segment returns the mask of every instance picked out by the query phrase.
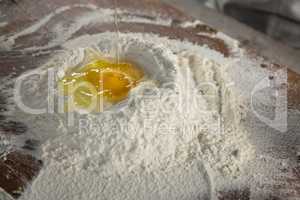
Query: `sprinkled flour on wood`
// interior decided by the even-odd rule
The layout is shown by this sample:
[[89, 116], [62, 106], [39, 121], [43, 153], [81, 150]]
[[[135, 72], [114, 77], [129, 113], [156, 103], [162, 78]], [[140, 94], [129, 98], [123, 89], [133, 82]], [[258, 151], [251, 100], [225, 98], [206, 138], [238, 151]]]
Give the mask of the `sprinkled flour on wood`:
[[[243, 168], [243, 164], [253, 155], [253, 151], [247, 140], [244, 130], [240, 123], [242, 112], [239, 108], [239, 99], [232, 88], [232, 83], [226, 72], [227, 68], [226, 63], [230, 62], [217, 53], [202, 47], [198, 47], [186, 42], [180, 42], [152, 35], [130, 34], [120, 34], [120, 57], [133, 60], [144, 70], [148, 78], [134, 89], [127, 100], [102, 113], [85, 115], [75, 114], [73, 127], [68, 125], [66, 115], [55, 112], [36, 115], [28, 114], [17, 108], [13, 112], [14, 119], [22, 122], [28, 126], [30, 136], [42, 142], [40, 154], [45, 166], [21, 199], [55, 199], [59, 198], [76, 199], [93, 199], [97, 198], [122, 199], [126, 198], [137, 199], [164, 199], [172, 194], [175, 199], [182, 195], [187, 198], [191, 195], [202, 196], [207, 196], [212, 186], [210, 176], [232, 178], [240, 174]], [[94, 35], [87, 35], [70, 41], [65, 44], [66, 49], [71, 49], [53, 57], [48, 63], [38, 69], [43, 75], [39, 78], [30, 75], [22, 85], [21, 95], [25, 104], [33, 108], [41, 108], [47, 105], [47, 69], [55, 69], [57, 78], [62, 76], [69, 67], [80, 65], [85, 57], [85, 48], [91, 47], [108, 55], [113, 49], [110, 39], [111, 32]]]
[[[243, 112], [240, 108], [242, 101], [234, 89], [232, 81], [227, 71], [234, 63], [234, 59], [225, 58], [219, 53], [208, 48], [151, 34], [121, 33], [119, 39], [120, 57], [137, 63], [145, 72], [148, 78], [131, 91], [128, 99], [101, 113], [82, 114], [74, 113], [72, 125], [68, 124], [68, 115], [57, 112], [57, 89], [53, 93], [54, 111], [35, 115], [27, 113], [17, 107], [9, 109], [9, 114], [14, 120], [22, 122], [28, 127], [28, 136], [40, 141], [40, 149], [37, 153], [45, 163], [43, 168], [32, 184], [21, 197], [22, 200], [91, 199], [206, 199], [214, 196], [213, 189], [218, 183], [211, 181], [225, 177], [231, 179], [243, 173], [244, 164], [255, 154], [247, 139], [241, 120]], [[114, 55], [111, 38], [113, 33], [109, 32], [92, 35], [85, 35], [69, 40], [74, 32], [83, 26], [99, 19], [97, 12], [91, 12], [87, 17], [76, 20], [67, 31], [62, 30], [63, 24], [56, 26], [52, 31], [58, 36], [44, 47], [31, 47], [38, 50], [46, 49], [68, 39], [64, 45], [65, 51], [58, 53], [43, 66], [37, 69], [42, 76], [29, 75], [21, 85], [21, 94], [23, 103], [32, 108], [45, 108], [49, 105], [48, 86], [48, 69], [53, 69], [56, 79], [61, 78], [67, 69], [80, 66], [86, 56], [86, 49], [91, 48], [109, 56]], [[6, 46], [12, 48], [15, 38], [28, 34], [36, 30], [29, 29], [12, 36]], [[19, 142], [11, 140], [1, 140], [0, 149], [15, 146]], [[51, 15], [33, 26], [37, 29], [49, 20], [55, 15]], [[160, 24], [171, 24], [168, 20], [159, 20]], [[112, 15], [112, 10], [105, 10], [108, 16]], [[12, 91], [8, 90], [6, 96], [12, 96]], [[123, 20], [136, 20], [129, 17]], [[61, 12], [69, 7], [63, 7]]]

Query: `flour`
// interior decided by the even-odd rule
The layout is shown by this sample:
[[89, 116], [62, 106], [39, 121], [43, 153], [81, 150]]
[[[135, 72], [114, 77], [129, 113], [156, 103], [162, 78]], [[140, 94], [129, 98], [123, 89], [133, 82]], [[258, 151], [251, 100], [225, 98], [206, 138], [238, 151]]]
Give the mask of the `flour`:
[[[120, 58], [135, 61], [144, 71], [148, 78], [131, 91], [128, 99], [102, 113], [96, 113], [84, 115], [74, 114], [74, 124], [69, 127], [67, 114], [58, 113], [56, 106], [53, 113], [47, 113], [36, 115], [25, 113], [17, 107], [11, 111], [12, 119], [22, 122], [28, 126], [28, 136], [41, 141], [40, 155], [45, 165], [30, 187], [20, 199], [44, 199], [51, 200], [60, 198], [67, 199], [163, 199], [167, 197], [205, 198], [213, 194], [209, 193], [216, 183], [211, 178], [222, 177], [233, 178], [243, 173], [243, 166], [253, 155], [253, 150], [246, 137], [246, 133], [240, 123], [242, 111], [239, 107], [242, 102], [233, 89], [231, 80], [227, 73], [227, 68], [235, 64], [232, 60], [225, 58], [220, 54], [207, 48], [150, 34], [121, 33], [119, 38]], [[25, 104], [33, 108], [46, 108], [48, 103], [47, 69], [55, 69], [56, 78], [61, 78], [70, 67], [78, 67], [86, 58], [86, 49], [91, 48], [109, 57], [114, 48], [111, 42], [111, 32], [92, 35], [86, 35], [70, 40], [64, 44], [66, 50], [56, 55], [43, 66], [37, 69], [41, 72], [41, 77], [33, 76], [28, 77], [22, 86], [21, 95]], [[55, 89], [54, 94], [56, 104], [58, 94]]]
[[13, 200], [13, 198], [9, 195], [5, 193], [6, 192], [2, 190], [4, 189], [0, 188], [0, 199], [3, 200]]
[[[14, 104], [12, 86], [3, 88], [12, 82], [3, 81], [2, 87], [9, 104], [8, 118], [25, 124], [28, 128], [26, 136], [40, 141], [40, 149], [37, 153], [44, 163], [44, 167], [20, 199], [24, 200], [85, 199], [207, 199], [215, 198], [214, 188], [223, 183], [223, 178], [232, 179], [242, 174], [245, 166], [254, 155], [254, 151], [247, 138], [241, 122], [244, 112], [240, 107], [243, 103], [228, 72], [238, 65], [234, 58], [225, 58], [219, 53], [208, 48], [152, 34], [128, 33], [120, 33], [119, 44], [120, 58], [135, 62], [145, 73], [147, 78], [135, 88], [131, 90], [128, 99], [107, 109], [101, 113], [91, 113], [86, 115], [75, 113], [71, 116], [73, 123], [69, 124], [70, 114], [61, 113], [57, 104], [59, 100], [55, 82], [53, 92], [49, 93], [48, 74], [54, 72], [56, 80], [62, 78], [67, 70], [73, 67], [80, 67], [87, 59], [87, 50], [101, 52], [102, 56], [115, 55], [111, 32], [82, 36], [71, 39], [74, 34], [83, 27], [92, 24], [111, 23], [114, 19], [114, 10], [98, 8], [94, 5], [82, 4], [62, 7], [42, 18], [32, 26], [14, 34], [1, 37], [2, 49], [13, 49], [18, 38], [33, 34], [50, 22], [55, 17], [73, 8], [86, 8], [87, 11], [75, 18], [70, 23], [66, 20], [52, 26], [49, 31], [54, 35], [45, 46], [26, 47], [24, 51], [43, 50], [62, 44], [64, 49], [52, 57], [47, 63], [31, 73], [39, 71], [39, 75], [28, 76], [21, 85], [22, 102], [31, 108], [46, 109], [47, 112], [38, 115], [28, 114]], [[118, 14], [122, 15], [121, 22], [134, 22], [158, 24], [168, 26], [172, 25], [172, 20], [157, 16], [155, 20], [133, 16], [127, 10], [117, 10]], [[6, 137], [0, 140], [0, 151], [19, 148], [25, 138]], [[219, 33], [210, 37], [219, 37], [227, 42], [233, 53], [242, 54], [236, 43], [237, 42]], [[182, 27], [195, 26], [203, 22], [196, 21], [183, 23]], [[55, 107], [49, 106], [49, 101], [53, 101]]]
[[[114, 21], [115, 10], [107, 8], [99, 8], [92, 4], [76, 4], [69, 6], [64, 6], [57, 9], [45, 16], [39, 20], [34, 24], [17, 33], [0, 36], [0, 49], [6, 50], [10, 50], [14, 49], [16, 39], [32, 34], [38, 31], [41, 27], [45, 27], [52, 19], [72, 9], [79, 8], [83, 8], [87, 10], [82, 14], [71, 20], [67, 19], [58, 23], [53, 27], [51, 27], [51, 31], [54, 35], [54, 38], [46, 45], [42, 47], [29, 47], [22, 50], [24, 51], [39, 50], [48, 49], [52, 47], [56, 46], [62, 42], [67, 40], [72, 37], [73, 34], [85, 25], [89, 25], [95, 23], [110, 23]], [[155, 20], [148, 19], [141, 16], [137, 17], [131, 14], [129, 11], [125, 10], [117, 9], [118, 14], [121, 16], [120, 22], [124, 22], [147, 23], [165, 25], [171, 25], [172, 21], [171, 19], [163, 18], [159, 16], [155, 16]], [[140, 15], [137, 11], [135, 15]]]

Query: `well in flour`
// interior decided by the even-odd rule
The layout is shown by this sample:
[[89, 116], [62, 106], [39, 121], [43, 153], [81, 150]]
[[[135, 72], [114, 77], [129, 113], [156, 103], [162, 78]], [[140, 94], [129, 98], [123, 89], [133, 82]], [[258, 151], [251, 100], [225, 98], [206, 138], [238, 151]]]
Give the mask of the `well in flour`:
[[[39, 115], [31, 115], [17, 108], [14, 117], [28, 126], [31, 136], [41, 141], [41, 156], [45, 163], [45, 169], [37, 178], [36, 183], [47, 179], [56, 182], [60, 180], [50, 177], [54, 173], [61, 173], [70, 178], [65, 180], [64, 188], [70, 189], [78, 183], [83, 184], [88, 181], [80, 175], [85, 173], [87, 177], [95, 176], [88, 184], [94, 181], [119, 177], [125, 179], [134, 173], [138, 177], [145, 173], [159, 176], [175, 169], [185, 169], [197, 162], [204, 163], [210, 167], [214, 173], [229, 177], [233, 177], [242, 172], [243, 164], [252, 156], [252, 149], [239, 122], [240, 116], [238, 96], [232, 88], [226, 86], [231, 82], [221, 61], [213, 58], [219, 58], [208, 50], [182, 42], [145, 34], [142, 36], [138, 34], [120, 34], [119, 43], [121, 57], [135, 61], [150, 77], [131, 90], [127, 100], [121, 104], [112, 107], [105, 112], [85, 114], [74, 113], [74, 118], [76, 122], [73, 127], [68, 126], [65, 113], [46, 113]], [[91, 36], [83, 36], [66, 44], [71, 50], [56, 56], [38, 70], [46, 71], [50, 68], [57, 68], [57, 77], [63, 77], [69, 66], [77, 66], [85, 57], [84, 51], [89, 47], [75, 48], [79, 44], [97, 43], [97, 50], [107, 54], [111, 51], [110, 32]], [[47, 93], [44, 89], [47, 85], [47, 73], [36, 83], [37, 89], [25, 98], [24, 102], [32, 102], [36, 105], [45, 106]], [[39, 186], [35, 185], [32, 191], [28, 191], [25, 196], [37, 194]], [[98, 193], [99, 188], [90, 187], [93, 195]], [[110, 186], [97, 185], [105, 191], [109, 191]], [[43, 95], [39, 99], [33, 94], [38, 92]], [[68, 186], [67, 182], [71, 179], [76, 182]], [[30, 92], [29, 88], [24, 87], [24, 92]], [[56, 188], [48, 188], [49, 192]], [[47, 187], [42, 190], [47, 192]]]

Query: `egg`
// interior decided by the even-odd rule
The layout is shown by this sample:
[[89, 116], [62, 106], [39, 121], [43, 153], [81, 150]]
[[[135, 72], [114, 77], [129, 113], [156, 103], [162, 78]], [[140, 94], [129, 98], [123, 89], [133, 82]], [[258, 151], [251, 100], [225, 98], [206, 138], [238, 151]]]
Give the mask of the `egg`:
[[[136, 65], [130, 62], [121, 61], [117, 62], [112, 60], [102, 58], [100, 59], [96, 59], [83, 66], [67, 72], [62, 79], [59, 80], [59, 87], [64, 96], [71, 97], [72, 105], [82, 109], [92, 108], [92, 110], [101, 111], [101, 104], [104, 103], [115, 104], [127, 98], [131, 89], [137, 86], [139, 82], [143, 79], [144, 75], [143, 71]], [[69, 108], [73, 106], [68, 105]]]

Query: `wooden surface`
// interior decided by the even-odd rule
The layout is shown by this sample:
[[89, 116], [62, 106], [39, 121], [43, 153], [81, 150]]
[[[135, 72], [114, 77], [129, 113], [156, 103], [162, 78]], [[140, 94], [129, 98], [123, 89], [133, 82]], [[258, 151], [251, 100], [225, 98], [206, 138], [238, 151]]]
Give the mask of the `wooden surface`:
[[[183, 28], [178, 26], [181, 22], [194, 20], [193, 18], [178, 10], [154, 0], [141, 1], [133, 0], [119, 0], [117, 3], [120, 8], [127, 10], [130, 15], [142, 16], [146, 18], [155, 20], [158, 15], [163, 17], [172, 19], [171, 26], [165, 26], [157, 24], [133, 23], [120, 23], [120, 32], [149, 32], [179, 40], [188, 40], [199, 45], [205, 45], [221, 53], [225, 56], [232, 56], [224, 41], [208, 36], [199, 36], [199, 32], [214, 34], [217, 31], [205, 25], [200, 25], [194, 28]], [[75, 16], [81, 13], [90, 11], [88, 7], [77, 7], [56, 15], [53, 19], [35, 31], [16, 38], [13, 45], [9, 46], [9, 41], [4, 41], [7, 43], [0, 43], [0, 78], [9, 75], [15, 76], [29, 69], [35, 68], [46, 62], [52, 54], [62, 50], [62, 40], [55, 45], [48, 49], [23, 51], [25, 49], [34, 46], [45, 46], [52, 38], [50, 31], [57, 21], [63, 21], [67, 24]], [[5, 0], [0, 2], [1, 21], [6, 23], [0, 27], [0, 36], [9, 36], [22, 31], [55, 10], [64, 6], [89, 3], [104, 8], [113, 8], [112, 0], [67, 0], [63, 1], [59, 0], [44, 1], [36, 0], [19, 0], [13, 1]], [[26, 187], [27, 183], [33, 180], [42, 166], [42, 161], [28, 153], [23, 152], [34, 151], [38, 146], [33, 137], [23, 145], [23, 151], [15, 151], [9, 152], [7, 156], [0, 158], [0, 186], [13, 196], [18, 197], [19, 193], [14, 192], [21, 188]], [[288, 73], [289, 80], [288, 89], [289, 103], [290, 107], [295, 108], [299, 107], [300, 103], [300, 76], [291, 70]], [[7, 121], [4, 116], [0, 116], [0, 126], [1, 134], [14, 135], [26, 135], [26, 126], [18, 122]], [[103, 24], [89, 25], [76, 31], [71, 38], [77, 37], [83, 34], [90, 34], [114, 30], [114, 24], [110, 23]], [[219, 199], [249, 199], [250, 193], [247, 188], [230, 191], [220, 191]], [[291, 169], [293, 179], [292, 184], [298, 184], [300, 177], [300, 169]], [[6, 103], [0, 92], [0, 109], [5, 110]], [[269, 63], [264, 66], [270, 69], [270, 71], [274, 69], [274, 65]], [[257, 56], [251, 49], [248, 56]], [[7, 167], [14, 168], [12, 173]], [[8, 178], [6, 174], [14, 174]]]
[[162, 0], [165, 2], [190, 15], [204, 22], [214, 28], [215, 28], [240, 41], [245, 47], [255, 49], [258, 54], [267, 58], [277, 63], [283, 64], [288, 66], [299, 74], [300, 72], [300, 50], [297, 50], [277, 41], [262, 33], [257, 31], [250, 27], [246, 25], [241, 23], [236, 20], [217, 11], [199, 4], [201, 3], [197, 0]]

